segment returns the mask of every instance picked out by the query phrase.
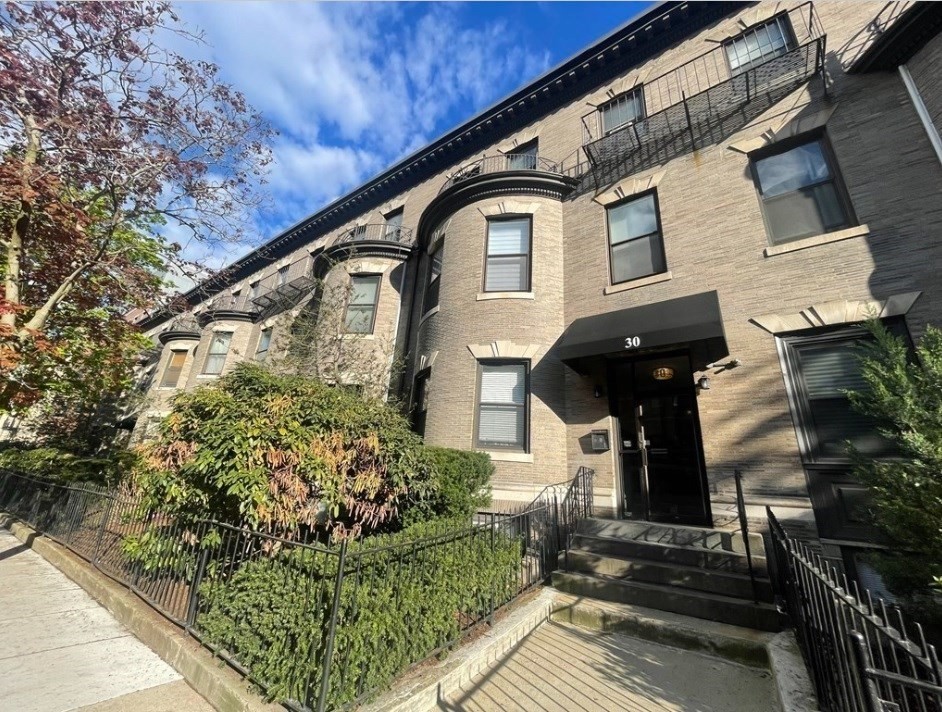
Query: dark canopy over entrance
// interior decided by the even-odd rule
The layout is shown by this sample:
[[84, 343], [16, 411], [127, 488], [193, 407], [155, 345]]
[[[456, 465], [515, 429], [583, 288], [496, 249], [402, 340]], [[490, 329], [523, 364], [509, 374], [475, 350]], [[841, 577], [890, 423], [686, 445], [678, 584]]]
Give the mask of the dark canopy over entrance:
[[717, 361], [729, 355], [722, 320], [717, 292], [711, 291], [577, 319], [571, 324], [557, 343], [557, 354], [562, 361], [579, 373], [585, 373], [591, 359], [608, 355], [638, 353], [666, 347], [689, 347], [694, 370], [702, 370], [709, 363]]

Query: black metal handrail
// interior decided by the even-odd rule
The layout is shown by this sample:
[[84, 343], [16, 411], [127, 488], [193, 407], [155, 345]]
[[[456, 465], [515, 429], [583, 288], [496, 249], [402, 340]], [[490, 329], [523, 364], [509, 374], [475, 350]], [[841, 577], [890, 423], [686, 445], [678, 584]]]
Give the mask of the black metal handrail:
[[753, 561], [749, 536], [749, 529], [742, 484], [742, 472], [737, 468], [734, 472], [734, 477], [736, 492], [737, 510], [741, 533], [743, 539], [754, 602], [758, 603], [760, 599], [758, 589]]
[[544, 158], [530, 154], [513, 154], [510, 153], [484, 157], [463, 166], [448, 178], [439, 192], [442, 192], [456, 184], [481, 175], [517, 171], [535, 171], [563, 175], [559, 164]]
[[411, 228], [380, 223], [372, 223], [353, 227], [340, 235], [334, 244], [340, 244], [361, 241], [382, 241], [409, 244], [413, 243], [413, 232]]
[[942, 672], [935, 647], [927, 643], [921, 625], [906, 620], [900, 609], [881, 599], [877, 603], [869, 591], [862, 591], [806, 543], [790, 538], [768, 506], [767, 511], [771, 542], [770, 575], [777, 598], [788, 614], [813, 681], [821, 709], [828, 712], [937, 712], [942, 709]]

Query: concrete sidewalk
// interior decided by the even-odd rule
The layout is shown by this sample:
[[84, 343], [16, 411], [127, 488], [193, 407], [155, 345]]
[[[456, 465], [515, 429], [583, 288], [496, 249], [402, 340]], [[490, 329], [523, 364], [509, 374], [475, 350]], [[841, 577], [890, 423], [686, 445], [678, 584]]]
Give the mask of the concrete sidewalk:
[[513, 651], [438, 705], [438, 709], [453, 712], [514, 711], [525, 712], [555, 712], [623, 710], [627, 712], [770, 712], [780, 709], [769, 671], [737, 665], [717, 658], [617, 634], [596, 632], [556, 622], [546, 622], [524, 639]]
[[4, 529], [0, 530], [0, 707], [18, 712], [65, 712], [71, 710], [90, 712], [210, 712], [213, 708], [183, 681], [181, 676], [113, 619], [109, 613], [63, 574]]

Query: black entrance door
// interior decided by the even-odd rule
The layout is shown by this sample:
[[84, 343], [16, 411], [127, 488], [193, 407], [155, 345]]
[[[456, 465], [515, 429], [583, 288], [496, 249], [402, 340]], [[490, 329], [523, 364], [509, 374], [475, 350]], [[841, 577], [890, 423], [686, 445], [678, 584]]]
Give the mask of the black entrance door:
[[704, 473], [696, 398], [689, 356], [675, 355], [618, 362], [613, 365], [610, 383], [614, 386], [612, 404], [619, 419], [621, 436], [620, 449], [621, 453], [625, 515], [629, 517], [654, 521], [702, 525], [711, 525], [711, 520]]

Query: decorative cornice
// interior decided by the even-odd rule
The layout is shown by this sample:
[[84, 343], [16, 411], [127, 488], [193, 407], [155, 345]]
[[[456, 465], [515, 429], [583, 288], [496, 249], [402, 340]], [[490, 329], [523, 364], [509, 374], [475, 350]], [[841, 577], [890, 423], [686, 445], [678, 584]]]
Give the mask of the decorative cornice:
[[168, 331], [160, 333], [157, 337], [161, 344], [165, 345], [171, 341], [186, 340], [192, 340], [196, 341], [200, 340], [201, 336], [200, 332], [196, 331]]
[[324, 277], [335, 264], [359, 257], [376, 257], [403, 261], [407, 260], [414, 249], [413, 245], [387, 240], [359, 240], [349, 242], [339, 243], [327, 248], [316, 256], [314, 263], [314, 275], [318, 278]]
[[256, 312], [250, 312], [238, 310], [218, 309], [209, 309], [197, 315], [197, 320], [202, 327], [211, 322], [222, 321], [246, 322], [250, 323], [254, 322], [257, 316]]
[[429, 233], [459, 209], [476, 201], [492, 196], [533, 195], [560, 200], [574, 189], [578, 183], [577, 179], [545, 171], [522, 170], [483, 174], [452, 184], [432, 200], [421, 217], [418, 228], [418, 244], [423, 247], [428, 244]]
[[597, 203], [604, 206], [656, 188], [666, 173], [665, 169], [637, 177], [631, 177], [605, 189], [592, 199]]

